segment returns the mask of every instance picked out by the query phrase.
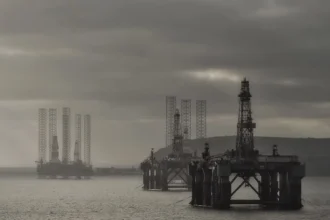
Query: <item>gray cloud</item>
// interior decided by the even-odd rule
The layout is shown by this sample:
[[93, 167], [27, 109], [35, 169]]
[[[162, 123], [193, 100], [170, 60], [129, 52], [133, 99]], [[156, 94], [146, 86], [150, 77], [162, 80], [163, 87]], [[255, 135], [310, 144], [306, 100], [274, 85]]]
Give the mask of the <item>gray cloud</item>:
[[[147, 149], [156, 145], [160, 147], [164, 141], [154, 137], [150, 143], [141, 140], [134, 146], [132, 139], [137, 138], [143, 139], [152, 135], [159, 138], [163, 138], [164, 102], [164, 95], [176, 95], [180, 98], [207, 99], [210, 122], [209, 134], [221, 136], [221, 129], [226, 133], [235, 133], [235, 120], [237, 109], [237, 93], [240, 85], [237, 79], [245, 76], [251, 80], [255, 118], [265, 127], [262, 131], [265, 135], [287, 135], [318, 136], [314, 128], [298, 130], [301, 125], [292, 124], [295, 128], [287, 128], [278, 121], [284, 118], [293, 118], [297, 120], [313, 120], [323, 126], [330, 117], [327, 110], [330, 77], [329, 73], [330, 37], [329, 13], [330, 3], [319, 0], [315, 1], [299, 0], [287, 1], [281, 0], [223, 1], [203, 0], [156, 1], [146, 0], [124, 1], [89, 0], [57, 1], [33, 0], [29, 1], [7, 0], [0, 3], [0, 69], [2, 77], [0, 81], [0, 98], [7, 106], [9, 101], [14, 100], [18, 103], [28, 100], [40, 100], [40, 106], [49, 104], [47, 100], [62, 102], [93, 113], [95, 118], [107, 120], [110, 127], [113, 122], [124, 130], [130, 130], [121, 144], [119, 140], [115, 143], [123, 148]], [[8, 114], [8, 109], [4, 110], [3, 118], [15, 118], [15, 115], [26, 115], [30, 120], [34, 120], [36, 104], [24, 104], [25, 111], [17, 112], [14, 105], [8, 105], [12, 112]], [[97, 145], [101, 148], [108, 139], [97, 133]], [[96, 122], [96, 129], [101, 132], [104, 125]], [[216, 77], [207, 74], [206, 70], [213, 70]], [[145, 133], [140, 129], [146, 129], [154, 134]], [[229, 123], [233, 126], [230, 130]]]

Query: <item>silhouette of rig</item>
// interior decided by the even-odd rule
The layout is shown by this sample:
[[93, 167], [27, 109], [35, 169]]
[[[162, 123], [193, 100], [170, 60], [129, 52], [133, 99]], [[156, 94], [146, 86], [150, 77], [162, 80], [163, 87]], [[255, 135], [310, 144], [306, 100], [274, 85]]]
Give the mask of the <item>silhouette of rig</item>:
[[[140, 167], [143, 172], [143, 189], [148, 190], [159, 190], [166, 191], [177, 188], [191, 190], [191, 177], [189, 176], [188, 169], [191, 159], [196, 158], [196, 152], [194, 153], [184, 152], [183, 143], [191, 138], [191, 100], [187, 99], [181, 100], [181, 113], [176, 107], [176, 97], [172, 96], [168, 96], [166, 99], [166, 146], [172, 148], [172, 152], [164, 158], [160, 160], [156, 160], [153, 149], [152, 149], [149, 157], [141, 163]], [[206, 100], [196, 100], [196, 138], [206, 138]]]
[[93, 175], [93, 171], [91, 163], [91, 119], [90, 115], [84, 115], [84, 163], [81, 158], [81, 115], [76, 113], [75, 124], [75, 128], [76, 136], [74, 152], [74, 160], [70, 162], [71, 148], [70, 146], [71, 142], [71, 127], [70, 108], [63, 108], [63, 116], [62, 120], [63, 126], [62, 130], [63, 134], [62, 138], [63, 142], [62, 155], [62, 161], [59, 157], [59, 148], [57, 132], [57, 109], [53, 108], [49, 109], [49, 122], [48, 127], [49, 135], [49, 162], [46, 161], [47, 135], [47, 109], [41, 108], [39, 111], [39, 158], [37, 162], [37, 173], [39, 178], [56, 178], [60, 177], [64, 178], [75, 177], [78, 179], [91, 177]]
[[152, 148], [150, 156], [148, 159], [141, 163], [141, 168], [143, 172], [143, 188], [146, 190], [160, 189], [166, 192], [170, 188], [191, 188], [191, 179], [188, 173], [188, 169], [189, 163], [192, 157], [192, 153], [183, 153], [183, 136], [181, 132], [180, 125], [180, 114], [178, 109], [177, 109], [174, 116], [174, 134], [172, 146], [172, 153], [159, 162], [155, 159], [153, 150]]
[[[210, 156], [209, 147], [207, 143], [201, 159], [192, 160], [189, 166], [189, 174], [191, 178], [192, 198], [190, 204], [194, 206], [208, 207], [212, 207], [216, 209], [229, 209], [231, 205], [240, 204], [257, 204], [263, 207], [294, 210], [302, 208], [301, 195], [301, 181], [305, 174], [305, 165], [300, 162], [297, 156], [293, 155], [279, 155], [278, 150], [276, 145], [273, 146], [273, 151], [271, 155], [262, 155], [255, 149], [253, 131], [257, 127], [252, 118], [250, 84], [245, 78], [241, 83], [241, 90], [239, 94], [239, 110], [237, 130], [236, 150], [227, 151], [222, 154]], [[240, 190], [243, 185], [252, 189], [259, 198], [255, 200], [232, 199], [238, 190]], [[243, 179], [236, 189], [233, 184], [237, 179]], [[258, 184], [256, 188], [250, 181], [253, 180]]]

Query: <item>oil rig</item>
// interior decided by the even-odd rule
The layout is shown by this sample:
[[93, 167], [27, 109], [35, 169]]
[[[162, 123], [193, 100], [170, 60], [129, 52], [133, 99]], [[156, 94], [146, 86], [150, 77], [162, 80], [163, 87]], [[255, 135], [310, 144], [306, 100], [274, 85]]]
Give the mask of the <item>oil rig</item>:
[[[301, 181], [305, 174], [305, 164], [301, 163], [296, 155], [280, 155], [276, 145], [273, 145], [272, 154], [268, 155], [262, 155], [255, 149], [253, 131], [257, 127], [252, 118], [250, 84], [245, 78], [241, 83], [241, 90], [239, 94], [239, 111], [237, 129], [236, 149], [228, 150], [222, 154], [210, 156], [209, 147], [207, 143], [201, 159], [192, 160], [189, 167], [189, 174], [192, 180], [192, 199], [190, 203], [192, 206], [209, 207], [216, 209], [229, 209], [231, 205], [242, 204], [256, 204], [262, 207], [269, 208], [295, 210], [302, 208], [301, 195]], [[253, 200], [249, 199], [234, 199], [233, 196], [244, 186], [252, 189], [256, 194], [258, 199]], [[235, 181], [241, 179], [242, 181], [238, 186], [234, 186]], [[253, 185], [252, 181], [257, 185]]]
[[[154, 150], [152, 149], [148, 158], [142, 162], [140, 167], [143, 172], [143, 190], [159, 190], [166, 191], [177, 188], [191, 190], [191, 178], [188, 172], [189, 165], [192, 159], [197, 157], [196, 151], [194, 154], [189, 152], [184, 152], [184, 141], [191, 139], [191, 100], [187, 99], [181, 100], [181, 115], [179, 110], [176, 106], [176, 96], [168, 96], [166, 99], [166, 146], [171, 148], [171, 153], [162, 159], [161, 160], [157, 160], [154, 155]], [[197, 123], [196, 134], [197, 138], [206, 138], [206, 100], [196, 100], [196, 119]]]
[[84, 115], [84, 163], [82, 160], [81, 141], [82, 125], [81, 114], [75, 114], [75, 137], [74, 160], [71, 162], [71, 115], [70, 108], [66, 107], [63, 108], [62, 123], [62, 160], [60, 160], [59, 147], [57, 131], [57, 108], [49, 108], [48, 139], [49, 159], [46, 158], [47, 140], [47, 109], [43, 108], [39, 108], [39, 157], [37, 162], [37, 173], [39, 178], [52, 178], [52, 179], [60, 177], [64, 178], [75, 177], [79, 179], [83, 178], [88, 179], [93, 175], [93, 171], [91, 163], [91, 115]]

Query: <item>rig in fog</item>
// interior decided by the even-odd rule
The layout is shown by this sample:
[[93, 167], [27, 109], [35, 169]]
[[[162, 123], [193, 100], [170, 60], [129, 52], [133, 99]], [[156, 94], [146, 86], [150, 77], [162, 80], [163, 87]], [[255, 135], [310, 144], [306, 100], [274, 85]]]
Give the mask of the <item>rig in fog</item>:
[[82, 151], [81, 147], [82, 137], [82, 122], [81, 114], [75, 114], [75, 142], [73, 156], [73, 162], [71, 159], [71, 115], [70, 108], [63, 108], [62, 123], [62, 157], [60, 160], [59, 145], [57, 131], [57, 109], [53, 108], [49, 108], [48, 134], [48, 162], [46, 157], [47, 153], [47, 109], [43, 108], [39, 108], [39, 157], [37, 163], [37, 173], [40, 178], [55, 178], [60, 177], [67, 178], [71, 177], [82, 178], [87, 178], [93, 175], [93, 171], [91, 163], [91, 115], [84, 115], [84, 121], [83, 125], [84, 131], [84, 162], [82, 159]]
[[[184, 141], [191, 139], [191, 100], [187, 99], [181, 100], [181, 113], [176, 107], [176, 97], [172, 96], [168, 96], [166, 99], [166, 146], [172, 148], [172, 152], [166, 157], [161, 160], [155, 160], [153, 148], [149, 157], [141, 163], [141, 168], [143, 172], [143, 188], [146, 190], [161, 190], [166, 191], [174, 188], [191, 189], [191, 177], [189, 176], [188, 169], [190, 161], [197, 156], [194, 154], [188, 152], [184, 152]], [[196, 100], [196, 138], [206, 138], [206, 100]]]
[[[298, 209], [302, 208], [301, 195], [301, 181], [305, 174], [305, 165], [300, 162], [297, 156], [293, 155], [280, 155], [276, 145], [274, 145], [272, 155], [260, 155], [254, 146], [254, 139], [253, 132], [257, 125], [252, 120], [251, 101], [251, 97], [249, 81], [245, 79], [241, 82], [241, 90], [239, 94], [239, 111], [237, 129], [236, 149], [229, 150], [219, 155], [210, 156], [209, 147], [207, 143], [201, 159], [193, 159], [189, 167], [189, 172], [192, 182], [192, 198], [191, 205], [195, 206], [210, 207], [217, 209], [229, 209], [231, 205], [238, 204], [258, 204], [264, 207], [270, 208], [291, 209]], [[243, 186], [251, 188], [259, 198], [255, 200], [232, 199], [233, 197]], [[233, 183], [239, 179], [243, 180], [235, 189]], [[250, 181], [253, 180], [258, 184], [256, 188]]]

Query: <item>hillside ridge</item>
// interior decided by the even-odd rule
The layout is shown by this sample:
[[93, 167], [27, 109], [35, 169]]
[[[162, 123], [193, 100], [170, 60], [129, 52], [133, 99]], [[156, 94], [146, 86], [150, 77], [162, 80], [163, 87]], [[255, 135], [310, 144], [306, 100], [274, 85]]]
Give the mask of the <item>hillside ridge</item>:
[[[270, 155], [272, 147], [275, 143], [278, 147], [280, 155], [298, 155], [301, 161], [306, 163], [307, 175], [330, 176], [330, 172], [328, 168], [330, 165], [330, 138], [309, 138], [273, 137], [255, 136], [254, 139], [256, 149], [258, 149], [261, 154]], [[205, 142], [209, 143], [211, 155], [221, 153], [227, 150], [234, 149], [236, 141], [236, 136], [219, 136], [202, 139], [196, 139], [184, 141], [184, 151], [189, 152], [197, 151], [198, 156], [203, 151]], [[161, 148], [155, 152], [156, 159], [159, 160], [166, 156], [172, 151], [171, 147], [164, 148]]]

